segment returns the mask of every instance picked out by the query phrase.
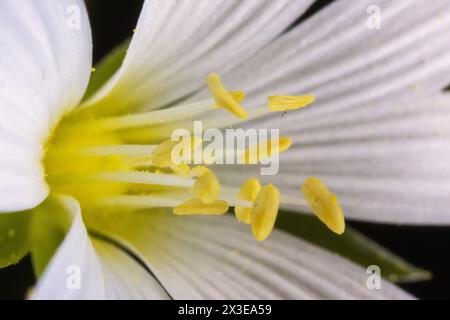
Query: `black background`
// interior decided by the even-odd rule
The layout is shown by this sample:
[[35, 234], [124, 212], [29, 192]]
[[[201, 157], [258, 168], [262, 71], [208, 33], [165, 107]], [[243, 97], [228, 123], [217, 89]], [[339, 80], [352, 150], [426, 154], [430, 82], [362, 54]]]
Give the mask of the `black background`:
[[[450, 299], [450, 291], [448, 287], [450, 283], [450, 261], [449, 257], [450, 241], [450, 227], [409, 227], [349, 222], [352, 226], [417, 266], [424, 268], [433, 272], [434, 278], [430, 281], [403, 285], [401, 286], [419, 298], [432, 299]], [[94, 61], [97, 61], [112, 48], [130, 36], [136, 24], [142, 4], [142, 0], [115, 1], [107, 0], [87, 0], [93, 33], [94, 51]], [[0, 270], [0, 299], [22, 299], [26, 291], [34, 282], [30, 260], [27, 256], [20, 264]], [[331, 1], [317, 1], [313, 6], [298, 22], [306, 19]]]

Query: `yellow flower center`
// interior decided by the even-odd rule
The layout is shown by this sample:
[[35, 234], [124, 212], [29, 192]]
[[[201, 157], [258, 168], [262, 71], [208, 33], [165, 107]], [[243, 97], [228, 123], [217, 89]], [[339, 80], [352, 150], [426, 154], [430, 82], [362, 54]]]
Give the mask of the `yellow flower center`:
[[[96, 179], [95, 175], [101, 172], [127, 172], [132, 170], [128, 159], [111, 146], [121, 146], [121, 139], [113, 132], [107, 132], [97, 129], [96, 122], [86, 123], [83, 130], [77, 130], [69, 116], [64, 119], [56, 129], [48, 142], [46, 147], [47, 151], [44, 160], [46, 178], [52, 192], [71, 195], [78, 199], [83, 204], [88, 204], [94, 199], [108, 195], [112, 195], [124, 192], [126, 186]], [[105, 146], [112, 148], [111, 152], [101, 148]]]
[[[85, 213], [101, 211], [105, 212], [110, 209], [132, 210], [158, 208], [171, 208], [175, 215], [223, 215], [231, 206], [235, 208], [236, 217], [239, 222], [251, 225], [251, 230], [257, 240], [266, 240], [274, 227], [278, 210], [282, 203], [310, 205], [314, 213], [333, 231], [343, 233], [343, 214], [335, 197], [317, 180], [308, 180], [302, 189], [306, 199], [298, 199], [282, 196], [274, 185], [262, 186], [255, 177], [244, 183], [241, 189], [222, 187], [217, 177], [211, 169], [202, 165], [193, 166], [189, 163], [177, 163], [173, 158], [174, 151], [179, 150], [180, 142], [170, 140], [170, 133], [176, 128], [188, 124], [188, 115], [209, 121], [209, 127], [219, 123], [222, 128], [241, 120], [252, 119], [273, 112], [283, 112], [305, 107], [315, 99], [311, 96], [296, 97], [290, 96], [270, 96], [266, 106], [248, 113], [241, 104], [246, 97], [242, 91], [227, 91], [217, 74], [211, 74], [206, 80], [213, 99], [177, 106], [171, 108], [127, 115], [105, 115], [105, 110], [96, 113], [95, 108], [77, 111], [67, 115], [60, 123], [47, 143], [44, 161], [47, 182], [54, 193], [71, 195], [79, 201]], [[266, 141], [264, 149], [260, 143], [243, 151], [244, 163], [250, 165], [257, 164], [261, 159], [286, 151], [293, 143], [289, 137], [282, 137], [276, 141]], [[233, 116], [233, 120], [225, 120], [222, 113], [214, 118], [214, 113], [225, 109]], [[197, 136], [186, 143], [195, 148], [203, 143]]]

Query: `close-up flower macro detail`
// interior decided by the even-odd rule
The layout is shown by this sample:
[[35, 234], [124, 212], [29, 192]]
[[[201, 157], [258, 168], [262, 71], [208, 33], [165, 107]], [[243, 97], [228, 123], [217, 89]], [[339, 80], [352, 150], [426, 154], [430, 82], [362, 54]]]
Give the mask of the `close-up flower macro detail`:
[[418, 267], [356, 230], [352, 223], [423, 227], [450, 226], [450, 34], [450, 0], [336, 0], [327, 2], [308, 0], [141, 0], [139, 16], [124, 38], [116, 41], [113, 50], [96, 58], [96, 16], [94, 0], [0, 0], [0, 275], [26, 260], [32, 263], [33, 281], [23, 292], [22, 299], [378, 299], [416, 299], [401, 284], [429, 280], [433, 271]]

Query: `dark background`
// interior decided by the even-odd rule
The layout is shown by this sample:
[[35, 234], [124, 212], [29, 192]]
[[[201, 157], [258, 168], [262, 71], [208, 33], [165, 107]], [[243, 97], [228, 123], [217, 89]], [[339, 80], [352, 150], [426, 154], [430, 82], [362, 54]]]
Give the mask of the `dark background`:
[[[419, 298], [430, 299], [450, 299], [450, 289], [446, 286], [450, 285], [450, 260], [449, 256], [450, 244], [450, 227], [407, 227], [349, 222], [349, 224], [363, 233], [417, 266], [432, 271], [434, 278], [430, 281], [402, 285], [402, 287]], [[94, 51], [94, 61], [97, 61], [112, 48], [130, 36], [136, 24], [142, 4], [141, 0], [116, 1], [106, 0], [87, 0], [93, 33]], [[22, 299], [26, 291], [34, 282], [30, 260], [28, 256], [20, 264], [0, 270], [0, 299]], [[319, 0], [312, 7], [297, 23], [308, 18], [333, 0]]]

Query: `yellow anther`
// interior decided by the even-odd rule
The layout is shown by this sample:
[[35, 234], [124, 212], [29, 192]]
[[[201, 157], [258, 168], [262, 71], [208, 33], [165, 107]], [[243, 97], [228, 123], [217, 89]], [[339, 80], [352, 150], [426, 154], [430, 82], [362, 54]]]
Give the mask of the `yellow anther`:
[[329, 229], [338, 234], [342, 234], [345, 230], [345, 221], [342, 208], [341, 207], [336, 196], [328, 190], [326, 186], [317, 178], [311, 177], [306, 179], [301, 188], [301, 189], [308, 204], [314, 213]]
[[[261, 189], [261, 185], [258, 179], [254, 178], [250, 178], [247, 182], [243, 184], [237, 196], [239, 198], [237, 199], [253, 202], [256, 198]], [[237, 219], [241, 222], [247, 224], [251, 224], [251, 216], [252, 208], [242, 207], [237, 205], [234, 210]]]
[[229, 93], [235, 101], [239, 103], [245, 100], [246, 96], [244, 92], [240, 91], [229, 91]]
[[208, 204], [212, 203], [218, 198], [221, 189], [220, 184], [217, 178], [211, 170], [205, 168], [204, 172], [200, 175], [198, 177], [195, 183], [193, 188], [196, 195], [203, 203]]
[[167, 140], [158, 145], [152, 154], [152, 161], [154, 165], [160, 167], [165, 168], [169, 168], [173, 166], [172, 155], [172, 150], [179, 142], [175, 141]]
[[194, 166], [196, 167], [192, 168], [190, 173], [192, 177], [198, 177], [208, 172], [211, 169], [209, 169], [205, 166], [200, 165], [198, 166]]
[[255, 199], [253, 208], [251, 212], [251, 224], [252, 232], [255, 238], [259, 241], [263, 241], [269, 236], [272, 231], [275, 224], [280, 202], [280, 194], [277, 188], [271, 184], [262, 188]]
[[188, 200], [182, 204], [178, 206], [173, 209], [173, 213], [177, 215], [221, 215], [225, 214], [228, 210], [229, 206], [226, 202], [221, 200], [217, 200], [209, 204], [204, 204], [199, 198], [193, 198]]
[[272, 111], [280, 111], [284, 112], [285, 111], [294, 110], [305, 107], [314, 102], [315, 97], [311, 95], [307, 95], [305, 96], [272, 96], [268, 97], [268, 108]]
[[94, 67], [91, 68], [91, 73], [95, 73], [96, 72], [96, 68]]
[[[244, 92], [240, 91], [230, 91], [228, 92], [234, 100], [238, 103], [239, 103], [245, 100], [246, 96]], [[213, 107], [216, 108], [221, 108], [221, 106], [216, 103]]]
[[185, 164], [177, 164], [172, 161], [172, 149], [180, 142], [173, 142], [175, 141], [168, 140], [158, 145], [151, 155], [152, 163], [154, 166], [162, 168], [169, 168], [173, 170], [176, 174], [180, 175], [185, 176], [189, 175], [190, 168]]
[[255, 164], [261, 160], [261, 159], [268, 158], [272, 156], [283, 152], [289, 149], [292, 145], [292, 139], [289, 137], [281, 137], [277, 140], [263, 141], [256, 145], [251, 147], [245, 151], [243, 158], [245, 164]]
[[207, 77], [206, 81], [213, 96], [217, 105], [218, 106], [226, 109], [233, 114], [239, 118], [244, 120], [247, 119], [248, 115], [247, 111], [238, 103], [243, 100], [246, 96], [241, 92], [230, 92], [225, 89], [221, 81], [220, 77], [216, 74], [211, 74]]
[[184, 137], [179, 141], [175, 143], [171, 151], [171, 159], [177, 159], [177, 162], [182, 162], [193, 163], [195, 160], [195, 153], [199, 151], [201, 156], [201, 152], [200, 148], [203, 142], [201, 137], [195, 136], [187, 136], [189, 137]]
[[[181, 141], [176, 141], [168, 140], [163, 142], [155, 148], [151, 156], [153, 165], [162, 168], [170, 168], [176, 173], [185, 176], [190, 174], [190, 168], [185, 162], [177, 163], [174, 162], [174, 156], [176, 155], [179, 160], [186, 159], [188, 155], [192, 161], [194, 158], [194, 154], [195, 150], [203, 141], [198, 137], [193, 136], [186, 138]], [[185, 154], [185, 152], [190, 152], [190, 155]]]
[[175, 164], [171, 167], [174, 173], [178, 175], [186, 177], [190, 176], [191, 170], [191, 169], [188, 164], [183, 163], [182, 164], [176, 165]]

